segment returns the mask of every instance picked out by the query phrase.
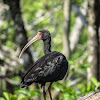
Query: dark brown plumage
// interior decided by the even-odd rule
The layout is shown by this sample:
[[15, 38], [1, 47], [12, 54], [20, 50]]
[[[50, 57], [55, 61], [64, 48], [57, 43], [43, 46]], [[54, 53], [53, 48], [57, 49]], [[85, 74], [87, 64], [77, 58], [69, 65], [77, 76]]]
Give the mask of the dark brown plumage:
[[61, 53], [55, 51], [51, 52], [51, 36], [49, 31], [47, 30], [43, 30], [39, 31], [39, 32], [35, 38], [34, 38], [28, 43], [26, 45], [22, 51], [20, 55], [20, 58], [22, 54], [25, 50], [27, 48], [34, 42], [37, 40], [38, 40], [42, 39], [44, 44], [44, 51], [45, 55], [38, 60], [33, 64], [32, 68], [28, 70], [24, 77], [22, 78], [21, 85], [22, 89], [24, 87], [26, 87], [30, 85], [34, 82], [41, 84], [42, 87], [43, 85], [43, 90], [44, 100], [46, 100], [45, 94], [46, 96], [45, 89], [45, 83], [47, 82], [51, 82], [51, 83], [48, 89], [50, 95], [50, 99], [52, 100], [52, 99], [51, 95], [50, 90], [52, 83], [53, 82], [57, 82], [55, 81], [61, 80], [63, 79], [68, 69], [68, 61], [67, 61], [65, 56]]

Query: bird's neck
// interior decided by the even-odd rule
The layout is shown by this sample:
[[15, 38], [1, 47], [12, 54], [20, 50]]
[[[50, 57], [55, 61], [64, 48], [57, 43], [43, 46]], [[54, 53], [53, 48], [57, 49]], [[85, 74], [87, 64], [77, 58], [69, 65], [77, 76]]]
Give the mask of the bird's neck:
[[48, 39], [44, 40], [43, 39], [44, 45], [44, 54], [47, 54], [51, 52], [51, 38]]

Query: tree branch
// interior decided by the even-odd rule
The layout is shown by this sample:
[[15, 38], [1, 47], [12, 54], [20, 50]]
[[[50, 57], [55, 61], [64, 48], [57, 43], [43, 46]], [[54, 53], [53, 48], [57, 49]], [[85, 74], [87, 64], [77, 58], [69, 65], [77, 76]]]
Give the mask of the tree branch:
[[[88, 26], [88, 22], [87, 24], [86, 17], [88, 15], [83, 15], [85, 14], [81, 11], [80, 10], [76, 5], [72, 5], [72, 9], [78, 16], [79, 18], [80, 16], [81, 21], [82, 21], [84, 26], [87, 28]], [[86, 12], [87, 8], [85, 4], [85, 7], [82, 8], [81, 6], [81, 9], [84, 9]]]
[[64, 27], [63, 40], [63, 51], [64, 55], [68, 58], [70, 58], [70, 44], [69, 40], [70, 26], [70, 20], [71, 16], [70, 18], [71, 14], [71, 1], [73, 0], [64, 0]]
[[[84, 17], [81, 18], [80, 20], [80, 17], [79, 15], [76, 19], [76, 21], [74, 27], [71, 33], [70, 42], [71, 55], [72, 54], [73, 54], [76, 48], [76, 46], [80, 40], [82, 35], [82, 32], [84, 28], [84, 25], [86, 26], [88, 25], [86, 25], [85, 24], [83, 20], [81, 20], [81, 19], [85, 19], [83, 18], [87, 16], [87, 10], [88, 4], [87, 0], [85, 0], [85, 2], [83, 4], [84, 7], [80, 7], [80, 11]], [[74, 8], [75, 8], [75, 7], [74, 6]], [[79, 11], [79, 10], [78, 9], [78, 11]], [[83, 24], [83, 23], [84, 23], [84, 24]]]
[[[16, 35], [16, 39], [19, 44], [21, 49], [25, 46], [24, 45], [28, 42], [27, 34], [27, 31], [25, 29], [23, 20], [21, 15], [22, 15], [20, 4], [20, 0], [15, 1], [17, 0], [3, 0], [5, 4], [7, 4], [9, 6], [11, 15], [14, 22], [14, 24]], [[25, 54], [24, 52], [22, 57], [24, 62], [24, 67], [26, 71], [29, 67], [30, 67], [31, 67], [32, 63], [33, 65], [33, 61], [32, 54], [30, 48], [28, 48], [25, 52]], [[27, 66], [29, 66], [28, 68]]]
[[91, 93], [90, 93], [87, 95], [83, 97], [81, 97], [78, 99], [76, 100], [100, 100], [100, 91], [99, 93], [93, 92]]

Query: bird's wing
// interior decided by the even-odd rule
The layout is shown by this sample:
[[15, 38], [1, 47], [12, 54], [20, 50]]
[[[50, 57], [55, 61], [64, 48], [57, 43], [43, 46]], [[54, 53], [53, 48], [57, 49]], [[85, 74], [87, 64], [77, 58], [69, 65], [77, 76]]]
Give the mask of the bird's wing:
[[63, 56], [61, 55], [57, 56], [54, 56], [46, 60], [44, 64], [42, 65], [44, 74], [44, 76], [47, 76], [48, 74], [52, 74], [54, 70], [55, 71], [59, 66], [60, 65], [61, 65], [63, 58]]
[[50, 75], [58, 68], [57, 65], [58, 67], [61, 63], [63, 59], [63, 54], [62, 56], [60, 52], [59, 54], [53, 53], [49, 53], [51, 54], [48, 54], [39, 59], [33, 66], [26, 74], [23, 78], [22, 81], [27, 82], [33, 82], [34, 80], [34, 82], [40, 79]]
[[40, 75], [38, 77], [38, 81], [49, 82], [57, 81], [63, 79], [63, 78], [65, 75], [67, 71], [68, 67], [68, 63], [66, 59], [64, 59], [65, 57], [61, 54], [59, 55], [53, 56], [45, 61], [45, 63], [41, 66], [43, 67], [42, 74], [41, 72], [40, 70], [40, 72], [41, 74], [37, 74]]

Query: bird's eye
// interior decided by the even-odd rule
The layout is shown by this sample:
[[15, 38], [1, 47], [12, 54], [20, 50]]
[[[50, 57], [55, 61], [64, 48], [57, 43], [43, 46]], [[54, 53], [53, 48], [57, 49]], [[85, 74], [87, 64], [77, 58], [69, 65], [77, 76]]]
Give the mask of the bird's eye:
[[41, 36], [42, 36], [42, 33], [40, 31], [38, 35]]
[[41, 31], [39, 34], [42, 35]]

